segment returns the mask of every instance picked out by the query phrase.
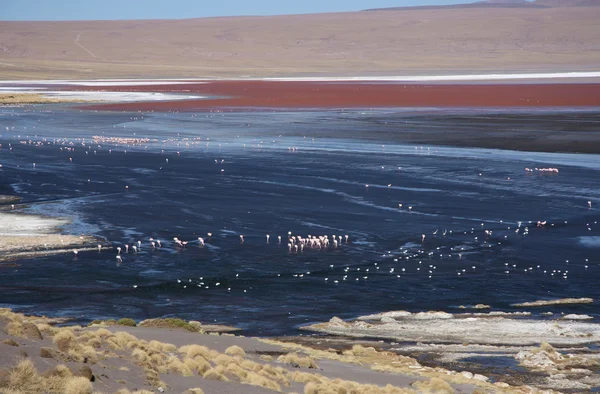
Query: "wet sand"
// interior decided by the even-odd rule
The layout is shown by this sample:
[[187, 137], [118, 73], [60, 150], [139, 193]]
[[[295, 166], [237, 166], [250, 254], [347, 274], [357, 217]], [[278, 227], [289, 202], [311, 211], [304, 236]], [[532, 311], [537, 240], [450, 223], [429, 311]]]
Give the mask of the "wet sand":
[[[432, 84], [375, 82], [313, 82], [291, 81], [255, 81], [212, 81], [205, 83], [178, 84], [158, 86], [105, 86], [101, 89], [108, 91], [163, 92], [198, 93], [219, 98], [196, 100], [183, 100], [175, 102], [144, 102], [94, 105], [85, 108], [91, 109], [121, 111], [188, 111], [274, 108], [287, 109], [379, 108], [392, 107], [600, 107], [600, 84], [592, 83], [543, 83], [453, 84]], [[90, 90], [84, 87], [68, 87], [74, 90]]]
[[28, 215], [20, 213], [0, 213], [0, 262], [65, 253], [73, 253], [74, 250], [81, 251], [93, 250], [99, 242], [97, 238], [90, 236], [82, 236], [58, 234], [60, 226], [65, 225], [68, 221], [60, 219], [48, 218], [35, 215]]

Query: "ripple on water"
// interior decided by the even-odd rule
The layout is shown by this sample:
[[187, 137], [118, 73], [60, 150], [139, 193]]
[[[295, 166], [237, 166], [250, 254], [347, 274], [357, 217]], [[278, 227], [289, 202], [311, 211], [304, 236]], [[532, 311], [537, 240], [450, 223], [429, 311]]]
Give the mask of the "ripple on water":
[[580, 236], [582, 237], [578, 237], [578, 242], [583, 246], [593, 248], [600, 248], [600, 236]]

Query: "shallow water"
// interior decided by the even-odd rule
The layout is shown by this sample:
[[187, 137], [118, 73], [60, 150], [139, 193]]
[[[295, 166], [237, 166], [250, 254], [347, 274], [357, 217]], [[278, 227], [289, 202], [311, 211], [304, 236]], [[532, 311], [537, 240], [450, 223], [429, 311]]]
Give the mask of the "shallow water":
[[[406, 111], [289, 113], [111, 113], [74, 111], [58, 106], [41, 106], [32, 111], [16, 108], [0, 109], [0, 193], [17, 192], [29, 206], [26, 212], [69, 217], [72, 223], [63, 230], [72, 234], [89, 233], [105, 237], [116, 247], [142, 240], [141, 252], [123, 254], [123, 264], [117, 264], [115, 250], [23, 260], [18, 268], [0, 268], [0, 304], [22, 311], [74, 317], [83, 322], [96, 318], [129, 317], [136, 319], [165, 316], [238, 325], [252, 335], [294, 334], [298, 326], [339, 316], [345, 318], [388, 310], [444, 310], [455, 313], [459, 305], [490, 304], [496, 309], [513, 310], [512, 303], [548, 298], [600, 296], [596, 278], [600, 270], [600, 251], [597, 240], [600, 235], [600, 155], [554, 154], [402, 144], [385, 121], [415, 115]], [[287, 245], [287, 231], [295, 235], [349, 235], [350, 242], [331, 249], [289, 253]], [[600, 315], [598, 307], [593, 304], [541, 308], [534, 310]], [[128, 146], [106, 142], [92, 143], [92, 136], [146, 138], [152, 141]], [[559, 167], [559, 174], [525, 173], [524, 167]], [[185, 249], [174, 247], [173, 237], [190, 241]], [[151, 249], [149, 237], [162, 240], [163, 248]], [[427, 114], [422, 114], [417, 127], [427, 127]], [[546, 228], [536, 228], [537, 220], [548, 220]], [[200, 249], [197, 239], [204, 236], [208, 245]], [[40, 145], [18, 143], [30, 140], [44, 142]], [[521, 232], [514, 233], [520, 220]]]

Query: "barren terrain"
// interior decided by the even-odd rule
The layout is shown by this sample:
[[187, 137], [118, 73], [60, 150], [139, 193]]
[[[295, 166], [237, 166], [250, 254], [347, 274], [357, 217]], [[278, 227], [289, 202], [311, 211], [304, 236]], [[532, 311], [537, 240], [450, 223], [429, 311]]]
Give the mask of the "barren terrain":
[[545, 2], [546, 7], [504, 7], [430, 8], [323, 14], [210, 18], [175, 20], [37, 22], [0, 22], [0, 79], [136, 77], [201, 77], [324, 75], [430, 74], [442, 71], [450, 73], [479, 72], [583, 71], [597, 69], [600, 58], [600, 31], [597, 27], [600, 10], [593, 2], [581, 2], [572, 7], [557, 7], [557, 2]]

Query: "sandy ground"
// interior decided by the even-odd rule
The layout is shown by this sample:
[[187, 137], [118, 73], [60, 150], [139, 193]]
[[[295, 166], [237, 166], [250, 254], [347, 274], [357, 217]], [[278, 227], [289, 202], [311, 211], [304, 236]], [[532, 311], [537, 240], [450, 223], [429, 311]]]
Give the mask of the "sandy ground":
[[600, 31], [597, 26], [600, 10], [595, 1], [588, 1], [587, 6], [547, 8], [514, 8], [422, 9], [321, 14], [156, 20], [33, 22], [0, 22], [0, 78], [9, 79], [139, 77], [208, 77], [334, 75], [377, 75], [482, 72], [531, 72], [581, 70], [597, 71], [599, 54]]
[[75, 250], [81, 251], [94, 249], [100, 243], [96, 238], [89, 236], [62, 235], [58, 233], [60, 227], [68, 223], [66, 220], [12, 212], [0, 212], [0, 261], [5, 261], [61, 253], [71, 253]]
[[[243, 377], [253, 370], [277, 384], [282, 392], [303, 392], [310, 385], [309, 380], [326, 383], [321, 389], [310, 392], [322, 393], [342, 381], [355, 386], [355, 392], [384, 393], [413, 393], [422, 391], [410, 388], [414, 384], [429, 383], [432, 376], [441, 379], [447, 389], [439, 392], [472, 393], [476, 387], [501, 390], [506, 388], [448, 371], [420, 366], [415, 360], [366, 348], [353, 348], [341, 356], [334, 352], [318, 352], [288, 344], [267, 343], [258, 339], [239, 336], [203, 334], [177, 329], [116, 326], [83, 328], [79, 327], [53, 327], [52, 322], [44, 318], [34, 318], [12, 313], [8, 310], [0, 310], [0, 391], [8, 385], [6, 377], [12, 367], [24, 358], [31, 360], [40, 374], [51, 373], [60, 364], [67, 366], [70, 370], [62, 373], [68, 378], [73, 374], [92, 379], [94, 392], [111, 393], [123, 388], [178, 393], [182, 393], [191, 388], [201, 388], [204, 393], [268, 393], [274, 390], [264, 382], [251, 384]], [[223, 371], [224, 379], [200, 374], [191, 358], [207, 361], [213, 369]], [[284, 362], [278, 357], [297, 354], [312, 362], [312, 366]], [[203, 357], [190, 355], [189, 345], [204, 346]], [[229, 357], [233, 345], [245, 351], [236, 358]], [[512, 392], [530, 392], [531, 388], [512, 388]], [[378, 360], [376, 364], [364, 362], [367, 356]], [[375, 364], [388, 367], [384, 372], [374, 369]], [[160, 373], [150, 378], [149, 369], [154, 369]], [[153, 354], [153, 361], [146, 357]], [[192, 369], [186, 369], [186, 365], [191, 365]], [[79, 394], [85, 391], [72, 391]]]
[[0, 90], [0, 104], [30, 104], [82, 102], [128, 102], [151, 101], [169, 101], [199, 99], [203, 99], [205, 96], [184, 94], [147, 92], [128, 92], [74, 91], [38, 90], [28, 90], [25, 88], [21, 90]]

